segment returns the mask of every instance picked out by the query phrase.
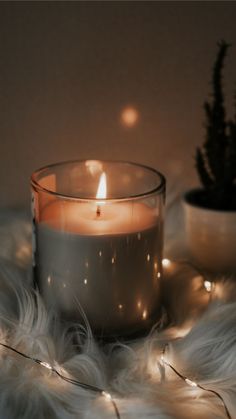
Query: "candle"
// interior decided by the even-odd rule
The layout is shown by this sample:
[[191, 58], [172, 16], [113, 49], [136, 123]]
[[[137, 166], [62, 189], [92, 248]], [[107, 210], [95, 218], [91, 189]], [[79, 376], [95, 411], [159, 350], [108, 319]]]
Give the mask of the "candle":
[[[93, 199], [73, 199], [67, 196], [52, 195], [46, 199], [34, 191], [36, 224], [36, 270], [38, 286], [48, 307], [53, 307], [63, 319], [81, 321], [83, 312], [95, 334], [112, 335], [129, 335], [147, 327], [156, 320], [160, 307], [160, 279], [162, 267], [162, 216], [160, 202], [160, 194], [139, 199], [107, 198], [107, 188], [106, 175], [108, 182], [113, 173], [109, 170], [99, 174], [96, 193]], [[51, 175], [44, 177], [43, 185], [52, 183]]]

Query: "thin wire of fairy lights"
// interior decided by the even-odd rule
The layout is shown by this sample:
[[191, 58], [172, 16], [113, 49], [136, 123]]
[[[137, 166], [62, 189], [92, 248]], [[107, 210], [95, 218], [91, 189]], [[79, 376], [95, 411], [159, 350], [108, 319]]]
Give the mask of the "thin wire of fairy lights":
[[63, 375], [54, 367], [47, 362], [41, 360], [37, 358], [32, 357], [12, 347], [11, 346], [0, 342], [0, 345], [5, 348], [14, 352], [19, 355], [36, 363], [40, 365], [49, 370], [50, 370], [63, 380], [69, 383], [84, 389], [87, 390], [97, 393], [104, 397], [106, 400], [110, 401], [114, 409], [115, 414], [117, 419], [121, 419], [121, 416], [117, 405], [110, 393], [109, 393], [103, 389], [89, 384], [84, 383], [72, 378]]
[[[79, 387], [99, 394], [105, 398], [106, 400], [110, 401], [114, 409], [115, 414], [117, 419], [122, 419], [117, 405], [110, 393], [98, 387], [78, 381], [78, 380], [68, 377], [67, 377], [62, 374], [54, 367], [48, 363], [37, 358], [32, 357], [6, 344], [0, 342], [1, 346], [16, 353], [17, 354], [38, 364], [49, 370], [50, 370], [63, 380], [71, 384]], [[194, 388], [198, 388], [204, 391], [212, 393], [220, 399], [223, 405], [228, 419], [232, 419], [231, 415], [223, 398], [217, 391], [205, 387], [192, 380], [178, 371], [170, 362], [165, 359], [166, 351], [169, 345], [168, 342], [164, 348], [161, 355], [160, 360], [157, 362], [163, 367], [167, 366], [181, 379], [188, 385]]]
[[232, 419], [232, 418], [225, 402], [223, 397], [215, 390], [207, 388], [196, 382], [191, 380], [191, 379], [181, 373], [170, 363], [166, 359], [165, 354], [166, 356], [166, 351], [169, 345], [168, 342], [164, 347], [163, 351], [162, 352], [160, 360], [157, 362], [163, 367], [167, 366], [181, 379], [188, 385], [194, 388], [198, 388], [204, 391], [209, 392], [213, 394], [218, 397], [221, 401], [225, 410], [226, 415], [228, 419]]
[[[53, 366], [48, 363], [37, 358], [32, 357], [18, 350], [11, 346], [4, 343], [0, 342], [0, 346], [1, 346], [23, 357], [36, 363], [49, 370], [50, 370], [63, 380], [71, 384], [92, 392], [96, 393], [103, 397], [112, 404], [116, 418], [117, 419], [122, 419], [117, 405], [110, 393], [103, 389], [92, 385], [81, 382], [73, 378], [67, 377], [62, 374]], [[228, 419], [232, 419], [232, 418], [223, 397], [215, 390], [213, 390], [201, 385], [184, 375], [173, 366], [166, 358], [166, 353], [169, 343], [164, 346], [160, 359], [156, 362], [164, 368], [167, 366], [181, 379], [188, 385], [194, 388], [198, 388], [204, 391], [209, 392], [215, 395], [221, 402], [225, 410], [226, 415]], [[214, 288], [214, 282], [208, 281], [203, 276], [203, 285], [206, 291], [210, 296]]]

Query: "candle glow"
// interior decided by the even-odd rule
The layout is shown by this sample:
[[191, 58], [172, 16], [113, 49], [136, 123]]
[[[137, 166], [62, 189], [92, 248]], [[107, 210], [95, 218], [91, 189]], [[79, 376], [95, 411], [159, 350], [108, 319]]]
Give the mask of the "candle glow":
[[[55, 165], [57, 180], [52, 201], [50, 186], [46, 184], [49, 174], [43, 171], [43, 187], [50, 193], [41, 195], [41, 171], [36, 175], [37, 181], [32, 193], [36, 195], [34, 202], [37, 207], [35, 212], [41, 216], [36, 221], [37, 251], [36, 264], [39, 268], [37, 272], [37, 281], [47, 307], [53, 306], [59, 314], [69, 320], [82, 321], [77, 309], [77, 301], [79, 301], [95, 334], [102, 330], [107, 334], [132, 334], [134, 329], [140, 327], [140, 318], [146, 321], [146, 328], [151, 321], [150, 313], [159, 312], [160, 294], [160, 286], [153, 264], [161, 265], [162, 255], [162, 227], [163, 220], [161, 213], [162, 200], [157, 199], [154, 207], [149, 205], [147, 185], [152, 188], [156, 181], [157, 187], [161, 181], [159, 174], [135, 164], [116, 162], [83, 161]], [[135, 308], [125, 315], [121, 315], [131, 304]], [[142, 302], [142, 308], [137, 305], [137, 299]], [[124, 181], [125, 176], [130, 179], [130, 184]], [[157, 196], [165, 190], [159, 189]], [[50, 175], [54, 169], [50, 168]], [[107, 181], [109, 190], [107, 194]]]
[[107, 195], [107, 186], [106, 175], [104, 171], [100, 177], [100, 179], [97, 191], [96, 198], [97, 199], [106, 199]]
[[[97, 199], [106, 199], [107, 195], [107, 188], [106, 177], [106, 173], [105, 175], [104, 171], [100, 177], [100, 179], [97, 191], [96, 198]], [[102, 202], [97, 202], [97, 209], [96, 213], [97, 217], [100, 217], [101, 214], [101, 210], [100, 205], [104, 204], [103, 200]]]

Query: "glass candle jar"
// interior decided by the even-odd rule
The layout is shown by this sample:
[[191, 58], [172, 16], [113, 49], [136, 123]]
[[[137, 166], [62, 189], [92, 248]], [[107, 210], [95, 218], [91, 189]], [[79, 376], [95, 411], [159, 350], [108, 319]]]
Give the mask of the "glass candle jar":
[[35, 280], [47, 307], [55, 310], [62, 319], [82, 323], [85, 315], [95, 335], [104, 337], [119, 336], [131, 336], [148, 329], [158, 320], [160, 309], [160, 282], [162, 273], [163, 225], [163, 214], [165, 191], [165, 178], [154, 169], [133, 163], [113, 161], [86, 160], [54, 164], [36, 171], [31, 177], [34, 231], [34, 251]]

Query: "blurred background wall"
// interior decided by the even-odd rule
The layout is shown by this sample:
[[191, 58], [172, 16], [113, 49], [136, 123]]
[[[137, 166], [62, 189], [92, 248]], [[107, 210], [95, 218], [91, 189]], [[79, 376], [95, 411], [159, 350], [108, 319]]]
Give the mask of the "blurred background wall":
[[[177, 189], [182, 190], [197, 182], [193, 158], [195, 147], [204, 137], [204, 122], [203, 103], [210, 91], [211, 70], [217, 50], [216, 44], [222, 38], [232, 43], [225, 70], [225, 88], [229, 113], [233, 113], [233, 92], [236, 88], [236, 3], [224, 1], [198, 2], [101, 1], [79, 2], [19, 2], [0, 2], [0, 174], [1, 184], [0, 207], [28, 206], [29, 200], [29, 176], [34, 169], [58, 161], [72, 159], [117, 159], [130, 160], [153, 166], [164, 172], [170, 185], [174, 183]], [[128, 106], [137, 110], [132, 115], [123, 112]]]

